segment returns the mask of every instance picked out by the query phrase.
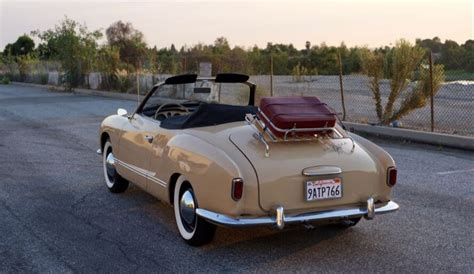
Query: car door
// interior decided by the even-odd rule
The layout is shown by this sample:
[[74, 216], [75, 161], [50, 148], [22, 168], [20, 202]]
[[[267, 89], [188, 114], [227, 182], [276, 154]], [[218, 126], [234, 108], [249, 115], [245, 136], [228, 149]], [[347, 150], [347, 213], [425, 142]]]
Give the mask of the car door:
[[134, 114], [132, 118], [126, 123], [122, 129], [122, 134], [120, 140], [120, 148], [118, 156], [117, 154], [118, 171], [122, 176], [139, 186], [145, 189], [147, 188], [148, 178], [151, 178], [155, 176], [154, 172], [150, 171], [150, 158], [153, 141], [157, 128], [159, 128], [153, 120], [141, 114]]

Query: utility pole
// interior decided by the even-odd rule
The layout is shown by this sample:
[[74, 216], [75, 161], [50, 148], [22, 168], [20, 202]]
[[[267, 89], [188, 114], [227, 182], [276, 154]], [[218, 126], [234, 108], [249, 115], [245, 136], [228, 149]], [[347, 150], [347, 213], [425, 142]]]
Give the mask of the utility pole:
[[139, 62], [137, 62], [136, 73], [137, 92], [137, 102], [139, 106], [140, 103], [140, 84], [139, 69], [140, 65]]

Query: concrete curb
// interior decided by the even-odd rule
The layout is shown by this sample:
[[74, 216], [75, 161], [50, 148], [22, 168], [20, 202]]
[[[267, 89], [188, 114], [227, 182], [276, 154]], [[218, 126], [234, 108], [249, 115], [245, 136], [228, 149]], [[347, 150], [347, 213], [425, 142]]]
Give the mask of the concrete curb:
[[[84, 95], [104, 97], [117, 99], [126, 100], [137, 101], [137, 95], [134, 94], [120, 93], [112, 91], [107, 91], [97, 90], [78, 88], [74, 88], [72, 91], [73, 94], [79, 94]], [[12, 84], [22, 86], [43, 88], [53, 90], [57, 90], [66, 91], [66, 88], [61, 86], [49, 85], [45, 85], [30, 83], [16, 82], [12, 82]], [[143, 99], [143, 95], [140, 95], [140, 100]]]
[[14, 85], [30, 87], [36, 87], [45, 89], [56, 90], [61, 90], [65, 91], [66, 90], [65, 88], [60, 86], [50, 85], [44, 84], [46, 85], [31, 83], [17, 82], [13, 82], [12, 80], [11, 84]]
[[349, 122], [344, 122], [344, 124], [349, 131], [359, 132], [371, 135], [379, 136], [402, 139], [423, 143], [448, 147], [474, 151], [474, 138], [465, 136], [459, 136], [440, 133], [436, 133], [419, 131], [409, 129], [405, 129], [381, 126], [375, 126], [364, 124]]
[[[111, 91], [96, 90], [79, 88], [74, 88], [72, 91], [73, 94], [78, 94], [82, 95], [93, 96], [116, 99], [133, 101], [137, 102], [137, 94], [122, 93]], [[65, 87], [50, 85], [44, 85], [31, 83], [15, 82], [11, 82], [12, 84], [22, 86], [33, 87], [37, 87], [45, 89], [56, 90], [66, 91]], [[167, 103], [178, 102], [182, 102], [186, 100], [172, 99], [168, 98], [160, 97], [160, 101]], [[139, 95], [139, 100], [141, 101], [143, 99], [144, 95]]]
[[76, 89], [73, 89], [73, 93], [78, 94], [85, 95], [102, 97], [118, 99], [124, 100], [128, 100], [137, 102], [137, 100], [142, 100], [144, 96], [139, 94], [139, 99], [137, 98], [138, 96], [135, 94], [121, 93], [110, 91], [94, 90], [78, 88], [74, 88]]
[[[408, 140], [423, 143], [442, 146], [474, 151], [474, 138], [472, 137], [452, 135], [440, 133], [425, 132], [407, 129], [379, 126], [375, 126], [364, 124], [349, 122], [344, 122], [345, 126], [351, 131], [359, 132], [371, 135], [387, 137]], [[82, 89], [78, 88], [73, 90], [73, 93], [77, 94], [110, 98], [125, 100], [137, 101], [137, 95], [98, 90]], [[26, 86], [45, 88], [56, 90], [64, 90], [64, 87], [16, 82], [12, 82], [12, 84]], [[170, 102], [179, 102], [183, 100], [165, 98], [161, 98], [165, 103]], [[144, 97], [140, 96], [140, 100]]]

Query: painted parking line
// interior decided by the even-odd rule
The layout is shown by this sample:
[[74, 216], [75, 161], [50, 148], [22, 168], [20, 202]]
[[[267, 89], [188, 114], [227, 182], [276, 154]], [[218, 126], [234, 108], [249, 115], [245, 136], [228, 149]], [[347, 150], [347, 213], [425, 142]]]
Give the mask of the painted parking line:
[[461, 173], [474, 172], [474, 167], [473, 169], [457, 170], [450, 171], [440, 172], [436, 173], [439, 175], [446, 175], [450, 174]]

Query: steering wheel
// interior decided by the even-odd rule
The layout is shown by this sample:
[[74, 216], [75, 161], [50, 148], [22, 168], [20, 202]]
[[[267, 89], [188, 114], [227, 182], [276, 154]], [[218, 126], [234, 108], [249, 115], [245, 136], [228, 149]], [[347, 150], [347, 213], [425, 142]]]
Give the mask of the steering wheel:
[[156, 111], [154, 117], [157, 121], [159, 119], [157, 119], [159, 115], [162, 115], [166, 118], [164, 119], [169, 118], [168, 114], [166, 113], [160, 113], [161, 110], [165, 107], [169, 106], [173, 106], [173, 105], [178, 107], [179, 109], [179, 110], [183, 111], [187, 114], [189, 114], [190, 113], [188, 109], [184, 106], [178, 103], [164, 103], [166, 104], [162, 104]]

